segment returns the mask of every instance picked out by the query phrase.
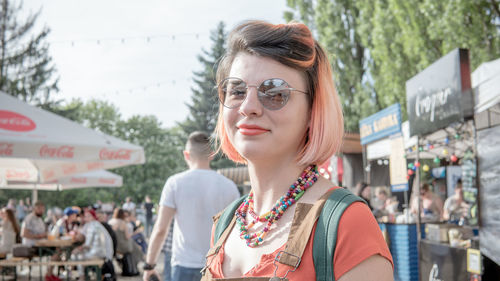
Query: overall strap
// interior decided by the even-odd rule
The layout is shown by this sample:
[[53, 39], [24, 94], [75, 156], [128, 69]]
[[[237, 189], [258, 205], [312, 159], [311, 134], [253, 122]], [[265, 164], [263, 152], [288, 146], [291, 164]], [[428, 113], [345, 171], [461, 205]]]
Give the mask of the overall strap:
[[323, 280], [334, 281], [333, 263], [334, 255], [337, 239], [337, 231], [340, 219], [343, 213], [348, 206], [355, 202], [366, 202], [346, 189], [338, 188], [332, 193], [324, 205], [316, 227], [313, 245], [313, 256], [316, 274], [316, 280]]
[[292, 267], [298, 267], [315, 223], [318, 218], [325, 203], [333, 191], [329, 191], [320, 197], [320, 199], [314, 203], [316, 204], [297, 203], [287, 242], [284, 251], [280, 252], [276, 258], [280, 263], [288, 265]]

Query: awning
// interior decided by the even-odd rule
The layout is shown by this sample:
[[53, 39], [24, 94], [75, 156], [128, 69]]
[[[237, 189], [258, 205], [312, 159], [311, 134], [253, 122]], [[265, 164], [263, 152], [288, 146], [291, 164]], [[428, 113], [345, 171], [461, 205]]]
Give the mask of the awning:
[[248, 168], [247, 166], [242, 166], [244, 167], [240, 167], [228, 168], [218, 169], [217, 172], [232, 180], [236, 185], [242, 185], [249, 181], [249, 177]]

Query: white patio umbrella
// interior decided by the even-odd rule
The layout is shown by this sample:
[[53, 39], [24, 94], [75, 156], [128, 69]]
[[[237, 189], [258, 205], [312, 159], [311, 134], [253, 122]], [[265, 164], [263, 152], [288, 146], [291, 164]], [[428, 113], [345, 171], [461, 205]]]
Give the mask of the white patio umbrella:
[[0, 183], [0, 189], [26, 189], [31, 190], [35, 189], [40, 190], [59, 191], [73, 189], [96, 187], [121, 187], [123, 183], [122, 177], [114, 173], [104, 170], [97, 170], [61, 178], [45, 183], [40, 183], [7, 179], [6, 183]]
[[[60, 178], [93, 170], [108, 169], [124, 166], [145, 163], [145, 158], [143, 148], [119, 139], [85, 127], [77, 123], [52, 113], [27, 104], [7, 94], [0, 92], [0, 183], [5, 182], [8, 175], [17, 172], [23, 173], [17, 177], [24, 177], [25, 181], [44, 183]], [[32, 197], [36, 201], [36, 188]]]

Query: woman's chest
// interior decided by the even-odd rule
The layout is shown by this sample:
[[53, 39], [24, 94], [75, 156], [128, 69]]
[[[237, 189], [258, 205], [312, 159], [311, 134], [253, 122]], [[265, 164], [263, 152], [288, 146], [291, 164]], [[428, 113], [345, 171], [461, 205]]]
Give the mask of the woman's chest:
[[248, 246], [245, 239], [240, 238], [239, 226], [235, 225], [224, 246], [224, 254], [222, 267], [225, 278], [243, 276], [244, 274], [252, 272], [267, 263], [272, 263], [276, 255], [284, 246], [287, 243], [288, 235], [290, 228], [290, 223], [281, 223], [282, 227], [272, 228], [270, 232], [265, 238], [262, 244], [253, 248]]

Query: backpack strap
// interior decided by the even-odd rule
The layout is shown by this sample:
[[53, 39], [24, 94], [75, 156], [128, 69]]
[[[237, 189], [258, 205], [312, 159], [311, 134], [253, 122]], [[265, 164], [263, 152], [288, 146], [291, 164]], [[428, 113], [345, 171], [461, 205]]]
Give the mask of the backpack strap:
[[223, 232], [224, 232], [231, 222], [237, 209], [241, 204], [248, 196], [249, 195], [245, 195], [234, 201], [229, 205], [222, 211], [217, 220], [217, 214], [214, 218], [214, 222], [216, 225], [214, 233], [214, 239], [213, 244], [215, 245], [220, 238]]
[[201, 281], [213, 280], [210, 270], [207, 270], [215, 258], [215, 256], [219, 251], [225, 241], [229, 235], [236, 221], [235, 211], [247, 197], [249, 195], [245, 195], [240, 198], [234, 201], [224, 209], [224, 210], [213, 217], [215, 227], [213, 241], [214, 246], [210, 248], [206, 256], [206, 261], [205, 265], [200, 272], [202, 275]]
[[323, 280], [334, 281], [333, 262], [337, 238], [337, 232], [340, 219], [343, 213], [349, 205], [355, 202], [362, 202], [367, 203], [362, 199], [343, 188], [339, 188], [334, 190], [325, 203], [322, 210], [317, 223], [313, 244], [313, 257], [316, 275], [316, 280]]

